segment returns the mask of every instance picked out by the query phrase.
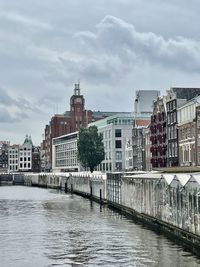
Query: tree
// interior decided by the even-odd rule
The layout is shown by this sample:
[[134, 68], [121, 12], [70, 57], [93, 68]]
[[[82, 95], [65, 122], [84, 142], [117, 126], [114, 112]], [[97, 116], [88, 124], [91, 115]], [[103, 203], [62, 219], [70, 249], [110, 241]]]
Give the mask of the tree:
[[79, 132], [78, 145], [77, 143], [78, 149], [78, 158], [81, 163], [85, 168], [89, 168], [91, 172], [93, 172], [95, 167], [99, 165], [104, 159], [105, 155], [104, 149], [104, 145], [102, 141], [103, 137], [102, 133], [98, 134], [98, 130], [96, 126], [91, 126], [87, 129], [81, 128]]

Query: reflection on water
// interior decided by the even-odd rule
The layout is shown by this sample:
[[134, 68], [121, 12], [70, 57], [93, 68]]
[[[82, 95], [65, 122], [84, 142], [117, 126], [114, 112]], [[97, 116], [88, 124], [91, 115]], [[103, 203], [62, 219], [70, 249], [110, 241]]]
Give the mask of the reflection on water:
[[0, 187], [0, 267], [43, 266], [153, 266], [164, 266], [162, 267], [172, 266], [191, 267], [200, 266], [200, 260], [190, 254], [164, 237], [133, 223], [132, 221], [105, 207], [100, 208], [98, 204], [94, 203], [91, 205], [90, 201], [74, 195], [68, 195], [55, 191], [44, 189], [24, 187], [11, 187]]

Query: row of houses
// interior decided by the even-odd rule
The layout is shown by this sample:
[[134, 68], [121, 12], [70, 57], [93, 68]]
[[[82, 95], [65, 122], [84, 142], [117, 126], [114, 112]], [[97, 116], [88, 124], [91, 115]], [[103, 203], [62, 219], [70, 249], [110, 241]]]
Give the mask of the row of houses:
[[[135, 101], [134, 112], [124, 113], [119, 113], [88, 124], [88, 126], [96, 125], [99, 132], [103, 134], [103, 139], [105, 151], [105, 158], [101, 164], [97, 167], [97, 170], [106, 172], [124, 170], [150, 170], [157, 168], [179, 166], [200, 166], [200, 88], [170, 88], [163, 97], [159, 96], [159, 91], [148, 91], [149, 95], [144, 91], [137, 91]], [[52, 147], [52, 167], [53, 171], [81, 171], [82, 167], [77, 160], [77, 147], [78, 131], [59, 137], [53, 138]]]
[[130, 170], [150, 170], [157, 168], [179, 166], [200, 166], [200, 88], [178, 88], [174, 87], [167, 90], [165, 96], [160, 96], [160, 92], [156, 90], [142, 90], [136, 91], [133, 108], [133, 112], [110, 112], [90, 111], [85, 109], [85, 100], [82, 94], [81, 96], [79, 84], [75, 84], [74, 93], [70, 99], [70, 111], [53, 116], [49, 124], [45, 128], [45, 137], [40, 148], [33, 146], [31, 138], [27, 136], [23, 145], [12, 145], [4, 144], [0, 150], [0, 161], [1, 167], [10, 171], [80, 171], [83, 169], [77, 159], [77, 148], [78, 132], [81, 127], [97, 126], [99, 133], [102, 133], [105, 151], [105, 158], [101, 164], [97, 166], [97, 170], [107, 172]]
[[150, 130], [150, 143], [151, 159], [150, 159], [152, 167], [162, 167], [185, 166], [196, 166], [200, 165], [199, 154], [199, 121], [198, 123], [200, 104], [200, 88], [173, 88], [168, 91], [166, 96], [161, 97], [154, 102], [153, 112], [151, 117]]
[[40, 172], [41, 170], [41, 159], [40, 148], [33, 145], [30, 135], [29, 137], [27, 134], [23, 144], [22, 145], [16, 144], [12, 145], [11, 146], [9, 142], [2, 142], [2, 146], [0, 148], [0, 171], [3, 172], [19, 172], [17, 171], [24, 172]]

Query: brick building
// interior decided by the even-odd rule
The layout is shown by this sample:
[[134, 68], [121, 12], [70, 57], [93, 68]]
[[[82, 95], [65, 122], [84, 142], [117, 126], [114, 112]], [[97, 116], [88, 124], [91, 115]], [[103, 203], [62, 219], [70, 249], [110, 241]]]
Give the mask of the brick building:
[[179, 165], [182, 166], [194, 166], [199, 165], [199, 127], [199, 119], [200, 101], [200, 97], [197, 97], [189, 101], [184, 105], [177, 109], [178, 129], [178, 133], [179, 141], [178, 139], [179, 147]]
[[168, 149], [168, 165], [169, 167], [174, 166], [178, 166], [179, 164], [179, 147], [178, 143], [179, 137], [179, 133], [177, 127], [177, 109], [182, 106], [188, 101], [197, 96], [200, 95], [200, 88], [184, 88], [174, 87], [167, 91], [166, 101], [167, 115], [167, 137], [168, 141], [167, 145]]
[[51, 119], [48, 125], [45, 126], [44, 137], [42, 144], [42, 149], [43, 153], [42, 164], [43, 165], [42, 170], [46, 171], [50, 171], [52, 168], [52, 139], [60, 136], [79, 131], [81, 127], [86, 128], [89, 122], [90, 123], [115, 114], [118, 112], [106, 112], [86, 110], [85, 107], [85, 100], [83, 95], [81, 95], [79, 82], [78, 84], [75, 84], [74, 93], [70, 99], [70, 111], [67, 111], [63, 114], [55, 114]]
[[71, 127], [70, 132], [74, 132], [78, 131], [81, 127], [86, 128], [88, 124], [88, 123], [92, 121], [92, 111], [89, 111], [85, 110], [85, 100], [83, 96], [83, 95], [80, 94], [80, 89], [79, 84], [75, 84], [74, 95], [71, 96], [70, 103], [70, 117], [71, 121], [70, 126]]
[[41, 158], [40, 147], [33, 147], [32, 150], [32, 172], [40, 172], [41, 170]]
[[196, 129], [195, 127], [196, 135], [195, 139], [196, 147], [196, 166], [200, 166], [200, 106], [199, 104], [196, 108]]
[[151, 117], [150, 130], [150, 142], [151, 162], [152, 168], [159, 167], [166, 167], [167, 165], [167, 142], [166, 121], [166, 105], [165, 98], [163, 97], [158, 97], [154, 102], [153, 113]]

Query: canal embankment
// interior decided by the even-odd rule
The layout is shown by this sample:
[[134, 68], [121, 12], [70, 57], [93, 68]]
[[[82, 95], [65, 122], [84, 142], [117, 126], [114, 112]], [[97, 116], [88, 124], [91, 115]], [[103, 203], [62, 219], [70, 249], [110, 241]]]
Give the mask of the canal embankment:
[[28, 173], [24, 174], [24, 184], [30, 186], [59, 189], [82, 196], [103, 204], [108, 204], [109, 207], [116, 209], [120, 212], [146, 225], [148, 225], [155, 230], [163, 233], [174, 240], [184, 244], [189, 249], [194, 253], [199, 255], [200, 247], [200, 175], [197, 173], [180, 173], [172, 174], [150, 173], [142, 174], [134, 173], [130, 174], [122, 173], [106, 173], [108, 174], [83, 172], [81, 173], [46, 173], [34, 174]]

